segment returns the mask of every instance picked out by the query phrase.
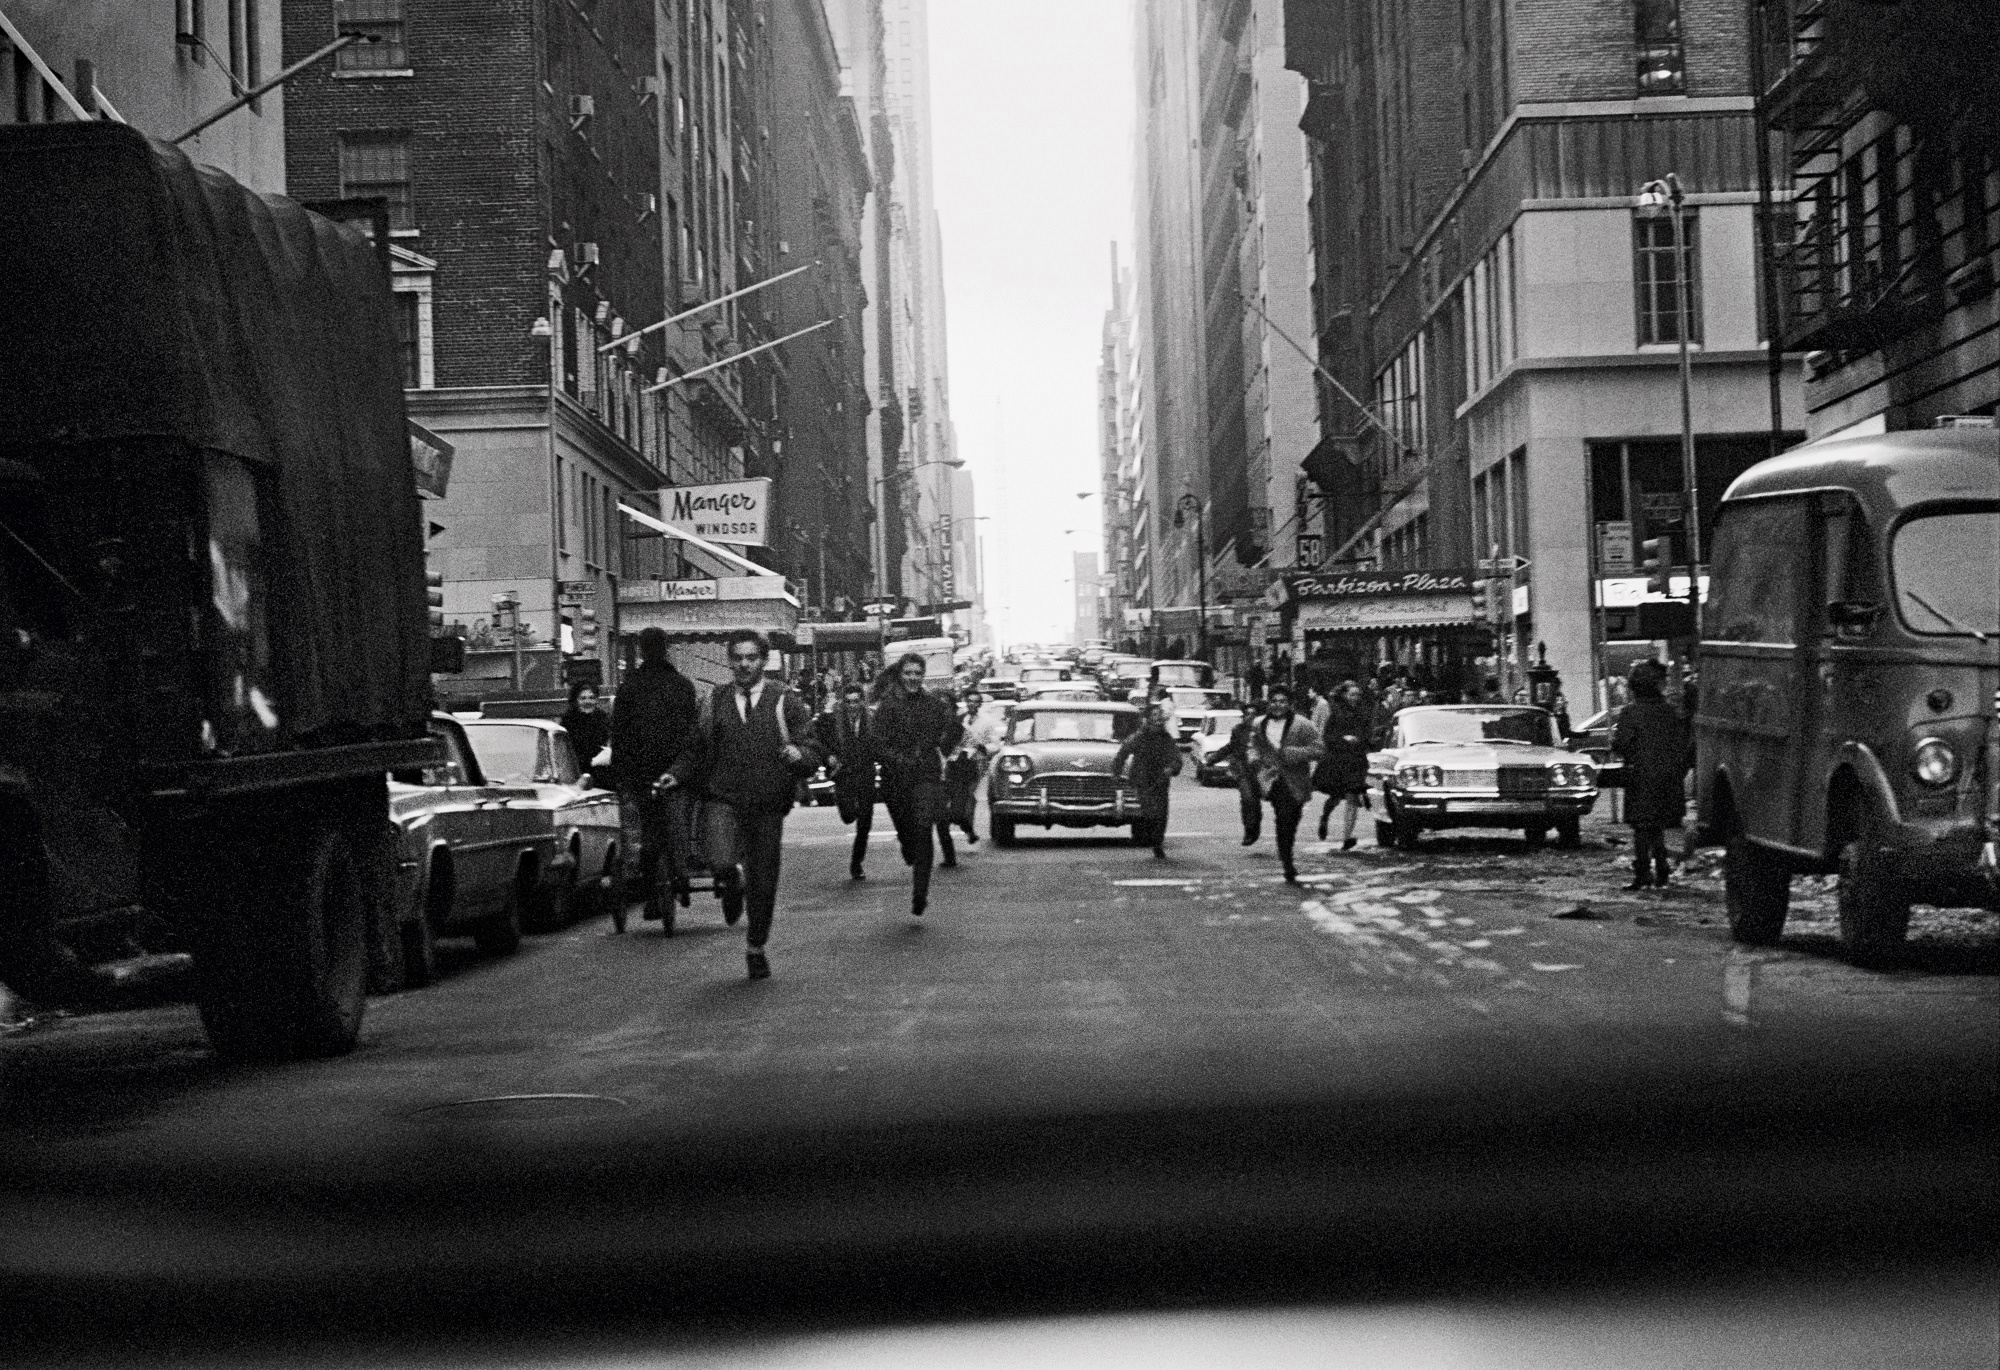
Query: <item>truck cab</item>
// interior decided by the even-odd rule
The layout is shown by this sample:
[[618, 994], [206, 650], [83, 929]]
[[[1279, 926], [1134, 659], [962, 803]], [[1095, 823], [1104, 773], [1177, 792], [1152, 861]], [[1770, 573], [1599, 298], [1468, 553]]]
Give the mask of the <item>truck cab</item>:
[[1995, 692], [2000, 686], [2000, 432], [1971, 427], [1821, 442], [1760, 464], [1737, 479], [1724, 495], [1713, 540], [1696, 718], [1697, 802], [1704, 832], [1727, 845], [1725, 871], [1731, 932], [1741, 943], [1773, 943], [1785, 924], [1790, 876], [1804, 872], [1839, 872], [1839, 934], [1847, 957], [1863, 966], [1891, 963], [1905, 936], [1912, 902], [2000, 907], [1994, 844], [2000, 815], [2000, 724], [1996, 724]]

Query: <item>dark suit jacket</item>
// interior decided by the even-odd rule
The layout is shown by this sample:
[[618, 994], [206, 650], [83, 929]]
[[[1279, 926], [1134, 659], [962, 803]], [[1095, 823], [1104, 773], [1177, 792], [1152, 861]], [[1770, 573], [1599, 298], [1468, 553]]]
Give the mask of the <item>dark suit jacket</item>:
[[[808, 708], [793, 692], [774, 681], [767, 681], [747, 721], [739, 717], [734, 684], [716, 685], [701, 709], [697, 750], [674, 770], [683, 785], [699, 784], [710, 799], [750, 811], [785, 812], [792, 806], [798, 777], [817, 767], [824, 758]], [[788, 731], [791, 744], [799, 748], [804, 758], [796, 770], [781, 755]], [[784, 726], [779, 725], [778, 709], [784, 709]]]

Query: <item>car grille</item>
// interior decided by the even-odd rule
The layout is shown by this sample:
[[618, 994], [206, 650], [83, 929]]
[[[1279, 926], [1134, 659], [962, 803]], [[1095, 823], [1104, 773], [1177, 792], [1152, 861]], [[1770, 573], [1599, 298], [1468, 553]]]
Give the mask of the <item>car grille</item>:
[[1490, 788], [1494, 782], [1492, 772], [1480, 769], [1447, 769], [1442, 772], [1442, 782], [1445, 788], [1474, 790]]
[[1550, 789], [1550, 776], [1547, 767], [1501, 766], [1498, 772], [1498, 793], [1504, 798], [1544, 797]]
[[1109, 803], [1114, 800], [1118, 789], [1117, 781], [1109, 775], [1097, 774], [1059, 774], [1042, 777], [1038, 782], [1050, 803]]

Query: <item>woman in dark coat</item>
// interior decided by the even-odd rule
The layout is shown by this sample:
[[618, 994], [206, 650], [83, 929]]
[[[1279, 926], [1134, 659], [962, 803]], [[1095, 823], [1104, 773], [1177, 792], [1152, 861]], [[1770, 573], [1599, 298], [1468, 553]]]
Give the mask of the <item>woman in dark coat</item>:
[[1367, 804], [1368, 752], [1374, 716], [1357, 682], [1348, 679], [1332, 694], [1322, 734], [1327, 753], [1314, 772], [1315, 788], [1326, 795], [1319, 823], [1319, 838], [1327, 839], [1330, 818], [1336, 806], [1345, 803], [1342, 824], [1342, 851], [1350, 850], [1357, 844], [1353, 834], [1358, 811]]
[[1171, 779], [1182, 770], [1183, 761], [1179, 746], [1167, 727], [1166, 705], [1156, 701], [1148, 707], [1146, 719], [1141, 728], [1125, 740], [1114, 759], [1113, 774], [1128, 775], [1138, 793], [1141, 814], [1134, 834], [1143, 841], [1149, 839], [1155, 856], [1164, 859], [1164, 838], [1167, 826]]
[[1655, 661], [1636, 662], [1627, 677], [1632, 700], [1620, 713], [1611, 748], [1624, 762], [1625, 820], [1634, 831], [1634, 877], [1627, 890], [1668, 885], [1669, 865], [1663, 830], [1681, 827], [1685, 808], [1684, 778], [1690, 767], [1688, 726], [1678, 710], [1663, 697], [1664, 670]]
[[591, 770], [594, 759], [610, 740], [610, 723], [600, 706], [600, 696], [597, 687], [591, 683], [579, 681], [571, 686], [568, 696], [569, 706], [559, 721], [569, 735], [579, 765], [587, 772]]

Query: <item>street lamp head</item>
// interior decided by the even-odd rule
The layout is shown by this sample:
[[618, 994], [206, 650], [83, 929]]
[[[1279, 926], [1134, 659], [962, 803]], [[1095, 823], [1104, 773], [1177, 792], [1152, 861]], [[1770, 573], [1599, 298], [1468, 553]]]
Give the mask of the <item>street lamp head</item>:
[[1684, 202], [1685, 194], [1677, 175], [1671, 172], [1667, 176], [1649, 181], [1640, 188], [1635, 206], [1642, 217], [1655, 218], [1679, 209]]

